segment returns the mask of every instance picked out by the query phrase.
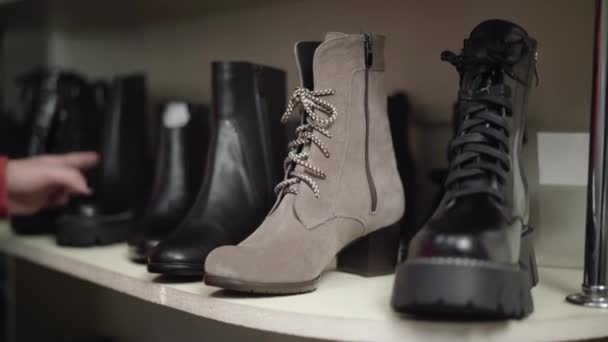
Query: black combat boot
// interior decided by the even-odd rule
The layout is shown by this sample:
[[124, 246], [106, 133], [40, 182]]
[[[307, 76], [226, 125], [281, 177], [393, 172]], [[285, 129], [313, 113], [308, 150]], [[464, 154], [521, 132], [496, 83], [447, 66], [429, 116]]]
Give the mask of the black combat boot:
[[489, 20], [477, 26], [466, 40], [461, 55], [444, 51], [442, 59], [455, 65], [460, 75], [460, 83], [457, 133], [448, 146], [449, 171], [445, 183], [445, 194], [433, 215], [411, 241], [406, 261], [398, 265], [392, 303], [396, 310], [416, 314], [442, 316], [500, 318], [521, 318], [534, 311], [530, 289], [537, 283], [536, 267], [532, 241], [532, 229], [528, 226], [529, 206], [526, 181], [522, 163], [521, 150], [525, 127], [528, 96], [536, 69], [536, 43], [523, 28], [503, 20]]
[[152, 190], [142, 217], [139, 221], [135, 230], [128, 240], [129, 250], [129, 257], [136, 262], [147, 262], [148, 252], [173, 230], [177, 227], [192, 206], [202, 182], [204, 164], [208, 149], [211, 120], [209, 111], [207, 107], [178, 101], [171, 101], [162, 106], [159, 117], [159, 137]]
[[[92, 150], [95, 144], [93, 138], [98, 128], [99, 113], [94, 99], [94, 87], [78, 74], [56, 68], [50, 69], [37, 69], [20, 77], [17, 82], [21, 90], [25, 122], [23, 131], [26, 136], [27, 143], [15, 155], [19, 157], [30, 157], [43, 154], [52, 154]], [[61, 210], [57, 209], [46, 209], [32, 215], [15, 215], [11, 217], [11, 223], [14, 231], [19, 234], [33, 234], [52, 233], [55, 229], [55, 221]]]
[[145, 149], [146, 113], [146, 95], [145, 76], [138, 74], [121, 77], [116, 77], [106, 92], [107, 99], [103, 111], [103, 124], [101, 128], [101, 145], [98, 151], [101, 158], [100, 164], [93, 177], [92, 187], [94, 191], [93, 196], [75, 201], [65, 214], [58, 219], [57, 241], [60, 245], [79, 246], [105, 245], [126, 240], [136, 218], [136, 210], [145, 200], [147, 175]]
[[193, 207], [178, 228], [150, 252], [148, 267], [149, 272], [177, 276], [202, 276], [204, 272], [204, 262], [209, 252], [219, 246], [237, 244], [251, 234], [254, 228], [261, 222], [272, 205], [275, 197], [273, 191], [274, 186], [282, 177], [282, 161], [286, 154], [283, 129], [280, 125], [280, 118], [286, 103], [285, 72], [276, 69], [244, 62], [217, 62], [212, 64], [213, 107], [214, 125], [208, 161], [205, 167], [203, 184]]

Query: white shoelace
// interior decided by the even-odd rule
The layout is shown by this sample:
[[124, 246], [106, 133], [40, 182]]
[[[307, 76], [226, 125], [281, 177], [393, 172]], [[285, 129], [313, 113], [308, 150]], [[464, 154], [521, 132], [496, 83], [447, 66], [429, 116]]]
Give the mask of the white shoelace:
[[[338, 114], [336, 108], [331, 104], [318, 97], [332, 95], [335, 93], [333, 89], [319, 90], [311, 90], [299, 87], [294, 92], [289, 101], [285, 112], [281, 119], [284, 124], [297, 108], [303, 108], [303, 115], [305, 115], [304, 124], [300, 125], [296, 130], [298, 138], [288, 144], [289, 151], [285, 164], [286, 178], [275, 187], [275, 194], [281, 192], [297, 194], [299, 190], [290, 186], [303, 182], [311, 188], [314, 194], [315, 198], [319, 198], [320, 192], [316, 183], [313, 178], [301, 172], [289, 171], [295, 169], [295, 164], [300, 165], [304, 168], [306, 172], [320, 179], [326, 179], [327, 174], [307, 161], [309, 156], [309, 152], [298, 152], [302, 146], [315, 144], [327, 159], [331, 156], [325, 144], [314, 134], [315, 130], [330, 139], [333, 137], [327, 129], [336, 119]], [[328, 116], [327, 118], [323, 119], [316, 115], [316, 110]]]

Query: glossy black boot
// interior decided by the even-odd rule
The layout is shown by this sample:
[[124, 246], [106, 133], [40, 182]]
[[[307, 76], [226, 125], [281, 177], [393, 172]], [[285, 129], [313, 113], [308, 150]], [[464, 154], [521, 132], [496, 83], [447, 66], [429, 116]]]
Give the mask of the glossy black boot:
[[192, 209], [176, 230], [151, 251], [148, 266], [149, 272], [175, 276], [202, 276], [204, 272], [204, 262], [209, 252], [219, 246], [237, 244], [252, 233], [252, 229], [261, 222], [272, 205], [274, 198], [273, 187], [282, 177], [282, 163], [284, 156], [284, 136], [280, 121], [285, 104], [285, 72], [276, 69], [244, 62], [217, 62], [212, 64], [213, 110], [215, 125], [202, 188]]
[[460, 74], [458, 129], [448, 148], [449, 169], [442, 201], [421, 231], [416, 234], [410, 245], [407, 258], [397, 269], [392, 305], [396, 310], [414, 314], [463, 318], [521, 318], [533, 312], [531, 289], [537, 281], [531, 229], [528, 225], [529, 205], [526, 182], [521, 157], [521, 150], [525, 127], [528, 96], [536, 69], [536, 42], [519, 26], [500, 20], [489, 20], [477, 26], [466, 40], [461, 55], [445, 51], [441, 58], [456, 66]]
[[58, 221], [57, 234], [57, 241], [60, 245], [77, 246], [105, 245], [126, 240], [134, 224], [136, 209], [145, 198], [146, 169], [145, 164], [146, 96], [145, 79], [143, 75], [137, 74], [115, 78], [107, 92], [107, 98], [101, 131], [101, 145], [99, 150], [101, 161], [94, 176], [95, 180], [92, 185], [94, 192], [93, 196], [76, 201]]
[[162, 106], [159, 117], [159, 139], [153, 187], [142, 218], [138, 222], [136, 229], [130, 237], [128, 241], [130, 259], [136, 262], [146, 262], [150, 250], [154, 247], [173, 230], [177, 227], [192, 206], [202, 182], [204, 165], [208, 148], [211, 120], [208, 107], [173, 101]]
[[[22, 92], [23, 109], [25, 118], [25, 125], [24, 132], [27, 137], [26, 146], [22, 146], [17, 154], [18, 157], [29, 157], [43, 154], [62, 153], [88, 150], [92, 150], [95, 144], [92, 138], [95, 134], [99, 117], [98, 109], [94, 98], [94, 87], [88, 84], [84, 78], [75, 73], [54, 68], [52, 69], [37, 69], [19, 78], [17, 82]], [[38, 234], [51, 233], [55, 231], [55, 221], [61, 211], [57, 209], [47, 209], [33, 215], [15, 215], [11, 217], [11, 223], [14, 231], [19, 234]]]

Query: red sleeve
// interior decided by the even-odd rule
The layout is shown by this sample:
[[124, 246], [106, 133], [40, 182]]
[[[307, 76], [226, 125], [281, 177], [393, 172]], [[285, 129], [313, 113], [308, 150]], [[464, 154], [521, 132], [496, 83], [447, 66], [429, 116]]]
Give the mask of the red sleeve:
[[0, 156], [0, 218], [4, 218], [8, 217], [8, 209], [6, 181], [7, 181], [7, 172], [8, 158], [5, 156]]

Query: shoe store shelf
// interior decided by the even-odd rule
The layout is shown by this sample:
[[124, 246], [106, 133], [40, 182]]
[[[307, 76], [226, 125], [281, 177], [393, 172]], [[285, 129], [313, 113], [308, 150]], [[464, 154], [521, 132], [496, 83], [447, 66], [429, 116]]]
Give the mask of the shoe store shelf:
[[580, 289], [581, 271], [572, 269], [540, 268], [541, 282], [534, 290], [535, 311], [529, 318], [519, 321], [479, 322], [454, 322], [417, 320], [394, 313], [389, 305], [393, 276], [366, 278], [330, 270], [324, 275], [317, 291], [302, 295], [274, 297], [254, 296], [236, 296], [205, 285], [198, 281], [190, 283], [174, 283], [147, 273], [145, 267], [130, 262], [127, 258], [125, 245], [121, 245], [84, 249], [58, 247], [51, 236], [19, 237], [14, 235], [5, 223], [0, 226], [0, 251], [5, 253], [140, 299], [225, 323], [282, 334], [332, 340], [355, 341], [399, 341], [418, 340], [431, 341], [440, 340], [461, 341], [549, 341], [590, 339], [608, 336], [608, 311], [577, 307], [565, 303], [564, 296]]

